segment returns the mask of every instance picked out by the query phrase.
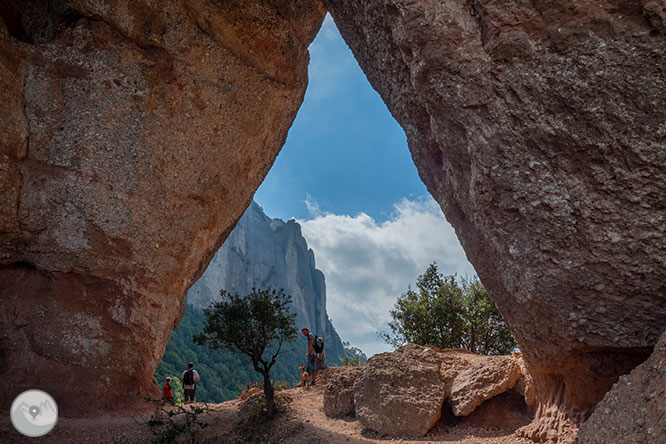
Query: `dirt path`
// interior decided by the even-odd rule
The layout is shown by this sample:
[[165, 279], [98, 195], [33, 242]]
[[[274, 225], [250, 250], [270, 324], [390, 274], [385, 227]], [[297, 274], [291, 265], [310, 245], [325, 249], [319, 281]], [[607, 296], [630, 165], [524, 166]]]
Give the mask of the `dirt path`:
[[[262, 431], [263, 435], [255, 442], [295, 444], [334, 443], [362, 444], [369, 443], [385, 444], [391, 442], [410, 444], [438, 443], [455, 444], [531, 444], [530, 440], [513, 437], [513, 430], [489, 430], [463, 425], [452, 428], [439, 424], [424, 437], [416, 439], [382, 438], [364, 429], [355, 418], [333, 419], [326, 417], [323, 411], [323, 393], [325, 388], [324, 384], [305, 388], [296, 388], [280, 392], [280, 396], [286, 400], [287, 413], [278, 420], [266, 425]], [[38, 440], [42, 443], [55, 444], [78, 443], [117, 444], [150, 443], [155, 436], [147, 424], [151, 414], [125, 415], [83, 419], [61, 418], [53, 432]], [[200, 442], [207, 443], [232, 444], [247, 442], [237, 426], [239, 410], [243, 403], [237, 399], [223, 403], [208, 405], [209, 410], [200, 416], [201, 420], [209, 424], [199, 435]], [[2, 410], [0, 420], [0, 442], [16, 444], [31, 443], [36, 441], [18, 434], [12, 427], [7, 410]]]

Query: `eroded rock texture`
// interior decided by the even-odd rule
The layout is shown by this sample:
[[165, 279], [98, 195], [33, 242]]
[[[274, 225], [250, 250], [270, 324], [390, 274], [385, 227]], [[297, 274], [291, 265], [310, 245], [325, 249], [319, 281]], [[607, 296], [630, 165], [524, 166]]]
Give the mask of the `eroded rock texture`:
[[152, 374], [184, 303], [183, 296], [244, 211], [280, 149], [301, 102], [307, 81], [308, 46], [323, 19], [323, 9], [317, 1], [116, 1], [42, 0], [31, 2], [0, 1], [0, 100], [4, 106], [0, 118], [0, 323], [0, 399], [9, 400], [26, 388], [43, 388], [53, 395], [64, 415], [100, 408], [125, 408], [157, 394]]
[[468, 256], [513, 331], [534, 376], [539, 420], [523, 432], [536, 440], [568, 440], [615, 380], [646, 358], [666, 325], [666, 200], [666, 74], [666, 43], [663, 1], [630, 1], [410, 0], [324, 0], [368, 78], [406, 132], [414, 160], [424, 181], [455, 228]]
[[661, 338], [649, 359], [633, 370], [629, 375], [623, 376], [605, 396], [597, 406], [589, 419], [582, 425], [576, 442], [580, 444], [652, 443], [666, 443], [666, 332]]
[[357, 377], [361, 370], [361, 367], [349, 367], [335, 375], [328, 383], [325, 390], [323, 403], [325, 415], [334, 418], [341, 418], [355, 414], [354, 395], [353, 387]]
[[[519, 354], [508, 356], [491, 356], [477, 355], [462, 349], [440, 349], [436, 347], [409, 344], [390, 353], [384, 353], [371, 357], [364, 365], [339, 372], [331, 379], [324, 395], [324, 412], [330, 417], [341, 417], [355, 413], [360, 422], [367, 428], [388, 436], [423, 436], [434, 426], [441, 417], [455, 416], [455, 422], [464, 421], [502, 428], [511, 427], [517, 417], [529, 418], [529, 412], [522, 393], [513, 389], [519, 381], [526, 379], [522, 372], [523, 362]], [[503, 408], [508, 411], [503, 415], [494, 415]], [[493, 415], [497, 416], [493, 421], [488, 418]]]
[[353, 384], [353, 399], [356, 416], [364, 427], [389, 436], [424, 436], [440, 418], [443, 401], [446, 397], [446, 390], [440, 368], [440, 359], [437, 352], [427, 348], [410, 344], [390, 353], [384, 353], [373, 356], [363, 365]]

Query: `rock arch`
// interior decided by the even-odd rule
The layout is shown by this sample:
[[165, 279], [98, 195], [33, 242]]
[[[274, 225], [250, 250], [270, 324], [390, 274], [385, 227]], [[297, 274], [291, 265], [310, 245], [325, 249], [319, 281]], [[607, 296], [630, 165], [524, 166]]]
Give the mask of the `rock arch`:
[[[276, 156], [304, 95], [308, 47], [324, 15], [317, 1], [163, 1], [157, 9], [148, 2], [55, 0], [35, 2], [36, 10], [0, 1], [0, 98], [3, 102], [0, 183], [0, 357], [0, 396], [7, 399], [36, 383], [51, 392], [65, 409], [115, 406], [127, 396], [117, 388], [137, 386], [132, 402], [153, 393], [152, 372], [180, 310], [184, 294], [238, 219]], [[469, 257], [515, 333], [537, 383], [540, 421], [524, 433], [542, 441], [582, 422], [614, 381], [647, 357], [666, 325], [665, 158], [666, 87], [663, 2], [472, 1], [324, 0], [368, 78], [405, 130], [418, 172], [454, 226]]]

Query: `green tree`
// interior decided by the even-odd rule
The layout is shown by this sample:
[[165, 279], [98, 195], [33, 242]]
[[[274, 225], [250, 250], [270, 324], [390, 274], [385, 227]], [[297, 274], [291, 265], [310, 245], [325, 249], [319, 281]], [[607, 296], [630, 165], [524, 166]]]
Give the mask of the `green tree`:
[[206, 321], [203, 332], [193, 337], [195, 343], [217, 349], [237, 350], [249, 357], [252, 362], [254, 370], [263, 376], [267, 415], [271, 417], [275, 415], [274, 389], [270, 377], [270, 371], [282, 349], [282, 345], [296, 339], [295, 313], [291, 312], [291, 297], [281, 289], [277, 291], [269, 288], [261, 290], [253, 288], [251, 293], [243, 297], [228, 292], [222, 289], [220, 300], [212, 302], [210, 306], [204, 310]]
[[443, 348], [465, 348], [475, 353], [492, 355], [507, 354], [516, 349], [516, 343], [501, 315], [482, 284], [477, 278], [471, 280], [463, 279], [459, 285], [454, 275], [444, 276], [438, 270], [437, 266], [434, 262], [416, 281], [416, 291], [408, 286], [408, 291], [399, 297], [391, 314], [392, 319], [388, 324], [391, 331], [378, 333], [386, 342], [397, 348], [407, 343], [414, 343], [422, 345], [433, 345]]
[[342, 342], [343, 348], [345, 352], [345, 355], [341, 361], [341, 366], [359, 366], [367, 361], [367, 357], [364, 352], [360, 349], [356, 347], [351, 346], [350, 342]]

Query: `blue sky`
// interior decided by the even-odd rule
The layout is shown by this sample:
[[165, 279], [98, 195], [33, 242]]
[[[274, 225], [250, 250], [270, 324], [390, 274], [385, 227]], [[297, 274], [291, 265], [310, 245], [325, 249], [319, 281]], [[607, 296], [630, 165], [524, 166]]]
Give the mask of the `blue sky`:
[[378, 220], [386, 220], [390, 215], [393, 204], [403, 197], [417, 197], [425, 194], [426, 190], [411, 159], [403, 130], [392, 117], [379, 95], [372, 88], [328, 15], [321, 31], [311, 46], [310, 81], [303, 104], [289, 133], [287, 141], [266, 179], [255, 195], [255, 199], [271, 217], [302, 219], [310, 214], [304, 200], [316, 201], [322, 211], [349, 214], [365, 213]]
[[408, 149], [404, 132], [393, 118], [377, 93], [372, 88], [328, 15], [321, 30], [311, 47], [310, 80], [303, 104], [291, 129], [286, 143], [264, 182], [254, 196], [269, 217], [286, 220], [294, 218], [301, 224], [303, 235], [314, 252], [317, 266], [326, 275], [327, 311], [342, 339], [362, 349], [368, 356], [392, 349], [377, 336], [378, 331], [385, 330], [396, 298], [435, 260], [443, 273], [469, 277], [475, 272], [468, 262], [453, 230], [419, 178]]

